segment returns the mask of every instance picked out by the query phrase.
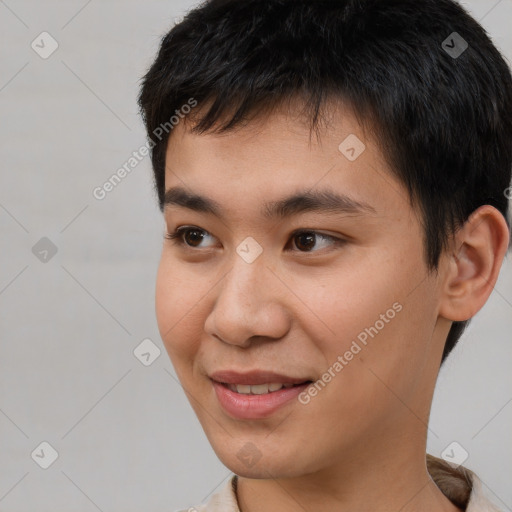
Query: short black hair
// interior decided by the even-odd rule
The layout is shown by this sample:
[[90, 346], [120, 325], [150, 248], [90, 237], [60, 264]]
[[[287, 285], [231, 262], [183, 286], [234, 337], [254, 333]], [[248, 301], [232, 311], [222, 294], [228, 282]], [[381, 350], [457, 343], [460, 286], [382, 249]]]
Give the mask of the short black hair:
[[[192, 10], [163, 37], [157, 57], [142, 81], [139, 103], [148, 135], [153, 144], [151, 152], [155, 186], [162, 211], [165, 188], [165, 159], [169, 130], [155, 141], [152, 135], [192, 98], [200, 107], [209, 105], [192, 129], [194, 133], [223, 132], [299, 97], [312, 130], [316, 128], [331, 100], [340, 101], [349, 106], [364, 123], [371, 126], [393, 172], [409, 193], [410, 202], [421, 214], [424, 233], [425, 260], [429, 271], [437, 271], [440, 256], [453, 234], [480, 205], [489, 204], [501, 211], [509, 226], [507, 189], [511, 183], [512, 161], [512, 78], [507, 64], [480, 24], [453, 0], [209, 0]], [[444, 347], [441, 365], [464, 331], [468, 321], [453, 322]]]

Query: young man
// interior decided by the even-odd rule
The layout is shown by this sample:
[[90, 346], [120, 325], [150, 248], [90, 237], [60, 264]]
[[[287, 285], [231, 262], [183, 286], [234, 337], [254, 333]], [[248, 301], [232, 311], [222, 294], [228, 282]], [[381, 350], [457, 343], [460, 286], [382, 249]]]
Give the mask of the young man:
[[468, 469], [425, 454], [429, 413], [439, 367], [455, 345], [469, 319], [485, 304], [494, 286], [509, 243], [507, 212], [512, 163], [512, 80], [508, 67], [479, 24], [452, 0], [266, 0], [212, 0], [194, 10], [163, 39], [158, 56], [145, 77], [139, 100], [151, 143], [156, 189], [167, 229], [157, 281], [156, 304], [159, 331], [181, 383], [217, 456], [236, 475], [208, 504], [189, 509], [221, 512], [294, 511], [332, 511], [471, 512], [497, 510], [482, 493], [480, 480]]

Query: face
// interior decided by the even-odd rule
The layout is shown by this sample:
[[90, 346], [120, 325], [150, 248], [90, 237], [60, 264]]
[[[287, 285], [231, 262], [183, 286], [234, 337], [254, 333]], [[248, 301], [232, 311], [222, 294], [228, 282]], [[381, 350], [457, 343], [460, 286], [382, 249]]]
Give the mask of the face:
[[378, 451], [395, 449], [424, 432], [447, 327], [438, 319], [439, 285], [436, 277], [428, 274], [424, 261], [421, 225], [403, 187], [394, 179], [377, 145], [365, 133], [348, 110], [340, 107], [330, 127], [311, 139], [308, 127], [284, 110], [225, 134], [192, 135], [183, 122], [171, 134], [167, 150], [165, 183], [167, 198], [164, 213], [166, 231], [177, 236], [164, 242], [157, 280], [156, 309], [159, 330], [178, 377], [205, 432], [221, 461], [237, 474], [254, 478], [299, 476], [331, 469], [338, 464], [364, 460], [365, 454], [374, 461]]

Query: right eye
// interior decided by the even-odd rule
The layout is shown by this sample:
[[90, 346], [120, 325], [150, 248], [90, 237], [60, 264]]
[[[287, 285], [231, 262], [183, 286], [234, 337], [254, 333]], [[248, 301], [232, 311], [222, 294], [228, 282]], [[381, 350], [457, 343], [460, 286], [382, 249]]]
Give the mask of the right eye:
[[166, 233], [164, 238], [171, 240], [175, 244], [182, 247], [191, 249], [200, 248], [199, 244], [208, 237], [214, 237], [210, 233], [200, 228], [193, 226], [180, 226], [172, 233]]

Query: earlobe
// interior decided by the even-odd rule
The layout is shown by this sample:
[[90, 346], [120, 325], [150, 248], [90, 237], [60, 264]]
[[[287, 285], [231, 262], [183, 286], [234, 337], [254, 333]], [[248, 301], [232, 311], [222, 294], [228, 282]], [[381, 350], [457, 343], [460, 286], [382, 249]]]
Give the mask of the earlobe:
[[462, 321], [467, 320], [473, 316], [482, 308], [492, 291], [498, 277], [502, 262], [508, 247], [509, 237], [509, 229], [503, 216], [498, 210], [489, 205], [484, 205], [475, 211], [455, 234], [450, 253], [446, 256], [448, 265], [443, 284], [439, 315], [451, 321]]

